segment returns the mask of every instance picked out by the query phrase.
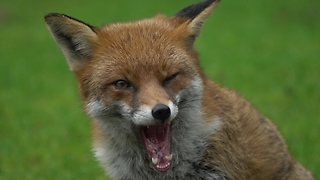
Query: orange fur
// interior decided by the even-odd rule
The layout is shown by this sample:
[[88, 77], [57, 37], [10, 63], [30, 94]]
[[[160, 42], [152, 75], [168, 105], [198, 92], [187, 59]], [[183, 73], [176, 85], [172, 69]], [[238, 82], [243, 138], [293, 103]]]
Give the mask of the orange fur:
[[301, 179], [310, 180], [314, 179], [311, 173], [298, 162], [294, 158], [290, 153], [286, 144], [276, 127], [271, 121], [261, 115], [250, 103], [235, 92], [222, 87], [207, 78], [201, 69], [197, 52], [193, 47], [195, 39], [199, 34], [203, 23], [218, 5], [219, 0], [208, 0], [186, 8], [171, 18], [161, 15], [135, 22], [114, 24], [100, 28], [91, 26], [67, 16], [59, 14], [50, 14], [46, 16], [46, 21], [53, 36], [62, 49], [70, 68], [77, 76], [84, 106], [92, 120], [94, 146], [97, 157], [101, 162], [109, 176], [114, 179], [226, 179], [233, 180], [241, 179], [256, 180], [294, 180]]

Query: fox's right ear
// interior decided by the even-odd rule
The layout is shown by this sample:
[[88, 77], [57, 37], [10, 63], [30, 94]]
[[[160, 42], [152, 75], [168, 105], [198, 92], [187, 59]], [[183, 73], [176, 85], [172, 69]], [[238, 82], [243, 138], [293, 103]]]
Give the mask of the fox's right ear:
[[97, 35], [94, 30], [94, 27], [70, 17], [62, 14], [54, 13], [45, 15], [45, 20], [47, 24], [52, 35], [61, 48], [65, 57], [66, 57], [70, 70], [74, 72], [82, 68], [90, 58], [97, 39]]
[[188, 29], [191, 34], [195, 37], [199, 36], [201, 29], [203, 24], [212, 13], [218, 5], [219, 4], [221, 0], [204, 0], [204, 1], [194, 4], [183, 9], [176, 14], [175, 14], [174, 18], [178, 18], [183, 19], [188, 22]]

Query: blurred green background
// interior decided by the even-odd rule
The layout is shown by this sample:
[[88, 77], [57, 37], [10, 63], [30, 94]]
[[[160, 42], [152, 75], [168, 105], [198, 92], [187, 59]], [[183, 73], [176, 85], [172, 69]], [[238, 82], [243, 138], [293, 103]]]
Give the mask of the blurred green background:
[[[105, 179], [103, 170], [92, 156], [90, 134], [90, 119], [84, 115], [78, 95], [76, 80], [74, 76], [69, 70], [60, 49], [51, 37], [42, 17], [47, 13], [54, 12], [64, 13], [88, 23], [97, 26], [119, 21], [129, 21], [153, 16], [159, 13], [173, 15], [181, 9], [198, 1], [194, 0], [174, 1], [170, 0], [154, 1], [143, 0], [137, 1], [122, 0], [118, 1], [99, 0], [95, 1], [57, 0], [52, 1], [8, 0], [0, 0], [0, 167], [0, 179], [8, 180], [17, 179]], [[320, 179], [320, 135], [320, 0], [283, 0], [255, 1], [223, 0], [218, 8], [205, 25], [201, 35], [196, 44], [205, 72], [213, 79], [224, 86], [234, 89], [251, 101], [265, 115], [274, 120], [287, 141], [293, 154]]]

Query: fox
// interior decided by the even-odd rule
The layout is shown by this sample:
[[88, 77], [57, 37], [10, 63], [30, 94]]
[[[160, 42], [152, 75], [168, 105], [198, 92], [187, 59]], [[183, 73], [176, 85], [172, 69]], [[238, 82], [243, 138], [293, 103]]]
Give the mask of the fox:
[[171, 17], [160, 14], [154, 17], [130, 22], [109, 24], [101, 27], [93, 26], [64, 14], [50, 13], [45, 16], [45, 21], [54, 39], [60, 47], [65, 57], [70, 70], [75, 74], [78, 84], [84, 110], [91, 119], [94, 156], [97, 158], [108, 177], [115, 180], [145, 180], [149, 179], [156, 180], [164, 179], [177, 180], [308, 180], [314, 180], [313, 174], [294, 158], [281, 134], [272, 121], [260, 114], [256, 108], [247, 100], [234, 90], [230, 90], [209, 79], [205, 74], [200, 64], [199, 55], [195, 47], [195, 41], [200, 34], [203, 24], [219, 4], [221, 0], [205, 0], [186, 7]]

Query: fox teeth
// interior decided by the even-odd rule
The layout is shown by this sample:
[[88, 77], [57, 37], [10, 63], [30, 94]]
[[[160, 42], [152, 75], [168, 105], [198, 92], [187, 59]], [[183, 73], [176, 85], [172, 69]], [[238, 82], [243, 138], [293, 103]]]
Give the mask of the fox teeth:
[[164, 157], [168, 160], [172, 160], [173, 154], [168, 155], [170, 156], [166, 156]]
[[153, 164], [157, 164], [158, 160], [158, 158], [152, 158], [152, 162]]

